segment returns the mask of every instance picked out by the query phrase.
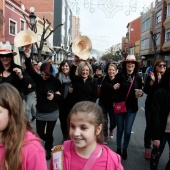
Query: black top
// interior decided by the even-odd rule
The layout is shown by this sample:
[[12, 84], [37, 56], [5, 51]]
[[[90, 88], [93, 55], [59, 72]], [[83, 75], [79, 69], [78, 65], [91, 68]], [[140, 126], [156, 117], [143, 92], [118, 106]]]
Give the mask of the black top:
[[[115, 78], [115, 82], [120, 84], [120, 88], [117, 90], [115, 90], [115, 94], [116, 94], [115, 98], [115, 102], [120, 102], [125, 101], [128, 91], [130, 87], [131, 82], [128, 81], [128, 77], [126, 73], [122, 72], [121, 72], [117, 74], [116, 74]], [[133, 84], [129, 93], [128, 97], [126, 101], [126, 106], [128, 110], [132, 110], [133, 112], [137, 112], [138, 110], [138, 100], [135, 96], [135, 89], [142, 89], [142, 81], [141, 77], [137, 74], [136, 75], [132, 74], [131, 75], [131, 79], [132, 79], [134, 75], [135, 76]]]
[[170, 89], [161, 88], [156, 91], [153, 97], [153, 100], [151, 108], [151, 117], [150, 121], [151, 127], [151, 134], [152, 140], [160, 140], [164, 135], [167, 122], [167, 118], [169, 114], [170, 110]]
[[[108, 106], [113, 105], [114, 97], [115, 97], [115, 93], [113, 87], [113, 86], [115, 83], [115, 79], [111, 80], [109, 76], [107, 74], [104, 78], [104, 80], [103, 78], [102, 76], [100, 79], [100, 83], [102, 81], [101, 90], [101, 93], [99, 101]], [[103, 82], [102, 80], [103, 79]]]
[[156, 91], [158, 88], [158, 83], [157, 78], [155, 81], [153, 85], [151, 87], [150, 83], [151, 79], [150, 76], [147, 76], [143, 90], [146, 95], [147, 93], [146, 102], [145, 100], [145, 105], [147, 105], [150, 109], [152, 101], [153, 100], [153, 96]]
[[48, 113], [55, 111], [58, 109], [58, 101], [61, 99], [62, 95], [55, 94], [53, 100], [48, 100], [47, 98], [47, 94], [48, 90], [52, 90], [53, 92], [60, 91], [60, 93], [62, 93], [62, 89], [60, 81], [52, 75], [49, 79], [45, 80], [44, 81], [40, 74], [37, 73], [33, 68], [31, 63], [31, 59], [30, 58], [26, 58], [26, 63], [25, 61], [26, 66], [26, 70], [35, 82], [36, 84], [37, 103], [36, 108], [37, 106], [37, 110], [43, 113], [43, 112]]
[[[5, 70], [2, 64], [1, 62], [0, 67], [0, 74], [2, 74], [2, 76], [0, 76], [0, 83], [6, 82], [12, 84], [20, 93], [21, 95], [23, 91], [23, 87], [24, 89], [27, 85], [27, 79], [23, 70], [22, 71], [22, 67], [14, 63], [11, 63], [11, 66], [7, 71], [11, 73], [8, 77], [3, 77], [3, 71]], [[23, 77], [21, 80], [16, 73], [16, 72], [13, 71], [14, 68], [20, 68], [22, 72]]]
[[84, 83], [84, 81], [82, 77], [75, 75], [75, 72], [77, 67], [73, 65], [70, 72], [70, 77], [72, 82], [73, 90], [73, 97], [74, 102], [73, 102], [74, 104], [81, 101], [89, 101], [96, 102], [96, 100], [98, 96], [97, 91], [98, 87], [97, 80], [93, 78], [90, 75]]

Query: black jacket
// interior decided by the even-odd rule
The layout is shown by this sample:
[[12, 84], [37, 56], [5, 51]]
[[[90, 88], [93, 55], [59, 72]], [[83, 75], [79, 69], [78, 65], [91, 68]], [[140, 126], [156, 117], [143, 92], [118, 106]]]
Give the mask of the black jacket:
[[35, 82], [36, 84], [37, 103], [36, 107], [38, 111], [46, 113], [49, 113], [57, 110], [58, 108], [58, 103], [59, 101], [62, 97], [63, 96], [61, 95], [55, 94], [53, 100], [48, 100], [47, 98], [47, 94], [48, 90], [52, 90], [53, 92], [60, 91], [61, 94], [62, 94], [62, 89], [60, 81], [52, 75], [50, 78], [45, 81], [42, 79], [41, 75], [36, 72], [33, 68], [31, 64], [31, 60], [30, 58], [26, 58], [26, 63], [25, 61], [26, 66], [26, 70]]
[[[11, 66], [7, 71], [11, 73], [8, 77], [3, 77], [3, 71], [5, 70], [1, 62], [0, 63], [0, 74], [2, 74], [2, 76], [0, 76], [0, 83], [3, 83], [4, 82], [12, 84], [20, 93], [22, 97], [23, 89], [24, 88], [26, 87], [28, 82], [24, 71], [23, 71], [22, 67], [18, 65], [13, 62], [12, 61]], [[21, 80], [16, 73], [12, 70], [15, 68], [20, 68], [22, 71], [23, 78]]]
[[108, 75], [106, 75], [103, 80], [101, 88], [101, 93], [99, 101], [103, 104], [109, 106], [113, 105], [114, 98], [115, 96], [115, 91], [114, 93], [115, 89], [114, 91], [113, 86], [115, 83], [115, 79], [111, 80]]
[[150, 122], [151, 128], [151, 134], [152, 140], [160, 140], [164, 135], [167, 122], [167, 118], [170, 111], [170, 89], [161, 88], [156, 91], [153, 97], [153, 100], [151, 108], [151, 118]]
[[[125, 101], [129, 88], [131, 83], [127, 81], [127, 75], [123, 72], [121, 72], [117, 74], [116, 73], [115, 82], [120, 84], [120, 88], [117, 90], [115, 90], [115, 94], [116, 94], [115, 98], [115, 102], [120, 102]], [[133, 84], [131, 88], [130, 92], [126, 101], [126, 106], [128, 110], [132, 110], [133, 112], [137, 112], [138, 110], [138, 100], [135, 96], [135, 89], [142, 89], [142, 81], [141, 77], [137, 74], [136, 73], [135, 78]], [[131, 76], [133, 79], [134, 74], [132, 74]]]
[[143, 90], [145, 94], [147, 94], [146, 100], [145, 103], [145, 107], [149, 107], [150, 109], [152, 101], [153, 97], [153, 96], [155, 92], [158, 88], [158, 83], [157, 79], [151, 87], [150, 83], [151, 79], [150, 76], [147, 76]]
[[74, 102], [73, 102], [74, 104], [81, 101], [89, 101], [96, 102], [97, 96], [98, 98], [97, 89], [98, 89], [97, 80], [93, 78], [90, 75], [84, 83], [84, 81], [82, 77], [75, 75], [75, 72], [77, 67], [73, 65], [70, 72], [70, 77], [72, 82], [73, 90], [73, 97]]

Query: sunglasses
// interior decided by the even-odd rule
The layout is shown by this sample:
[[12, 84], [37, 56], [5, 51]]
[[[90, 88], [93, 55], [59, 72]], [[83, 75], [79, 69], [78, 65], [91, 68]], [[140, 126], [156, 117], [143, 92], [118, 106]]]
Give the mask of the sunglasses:
[[135, 64], [135, 61], [128, 61], [125, 63], [130, 64]]
[[11, 58], [11, 56], [9, 55], [0, 55], [0, 58]]
[[156, 66], [161, 67], [166, 67], [166, 64], [159, 64]]

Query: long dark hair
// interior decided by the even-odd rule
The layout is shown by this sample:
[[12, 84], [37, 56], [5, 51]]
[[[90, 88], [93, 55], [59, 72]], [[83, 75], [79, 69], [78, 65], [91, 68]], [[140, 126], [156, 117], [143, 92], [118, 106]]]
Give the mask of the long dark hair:
[[170, 67], [169, 67], [162, 76], [160, 82], [159, 83], [159, 87], [162, 88], [169, 88], [170, 86]]

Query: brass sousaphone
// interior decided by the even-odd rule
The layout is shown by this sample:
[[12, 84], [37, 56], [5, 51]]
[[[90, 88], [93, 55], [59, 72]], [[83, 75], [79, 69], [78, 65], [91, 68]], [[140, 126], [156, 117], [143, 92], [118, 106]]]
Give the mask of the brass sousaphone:
[[86, 36], [80, 36], [76, 38], [73, 43], [72, 48], [73, 53], [81, 59], [83, 60], [87, 60], [89, 58], [90, 52], [92, 49], [92, 43], [90, 39]]

